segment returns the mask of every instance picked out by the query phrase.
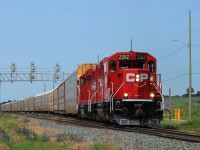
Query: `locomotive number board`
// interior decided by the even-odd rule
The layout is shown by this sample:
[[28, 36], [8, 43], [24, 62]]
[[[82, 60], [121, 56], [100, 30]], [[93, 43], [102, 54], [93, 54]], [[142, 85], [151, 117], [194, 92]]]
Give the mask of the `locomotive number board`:
[[146, 55], [144, 54], [137, 54], [136, 56], [136, 60], [146, 60]]
[[118, 59], [121, 60], [129, 60], [130, 59], [130, 55], [124, 54], [120, 54], [122, 55], [118, 55]]

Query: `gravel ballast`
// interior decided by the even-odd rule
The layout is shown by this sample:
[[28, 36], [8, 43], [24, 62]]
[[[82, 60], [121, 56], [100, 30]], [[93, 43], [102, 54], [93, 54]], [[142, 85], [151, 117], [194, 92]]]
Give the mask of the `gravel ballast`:
[[62, 134], [71, 135], [75, 136], [85, 141], [90, 142], [108, 142], [113, 143], [118, 145], [124, 150], [176, 150], [199, 150], [200, 148], [200, 143], [194, 143], [188, 142], [172, 139], [162, 138], [160, 137], [137, 133], [132, 133], [119, 131], [115, 131], [106, 129], [99, 129], [82, 127], [70, 125], [63, 125], [55, 123], [50, 121], [35, 119], [31, 119], [29, 118], [32, 123], [36, 122], [40, 124], [43, 128], [54, 129], [58, 129], [62, 131]]

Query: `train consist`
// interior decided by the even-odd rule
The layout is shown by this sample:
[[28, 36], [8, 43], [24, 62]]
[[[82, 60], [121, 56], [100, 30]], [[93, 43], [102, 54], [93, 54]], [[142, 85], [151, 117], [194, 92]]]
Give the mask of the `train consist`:
[[110, 56], [105, 58], [97, 64], [83, 64], [76, 69], [71, 75], [56, 88], [50, 91], [9, 103], [0, 106], [1, 111], [22, 112], [39, 112], [69, 114], [76, 115], [81, 118], [85, 118], [100, 121], [112, 122], [121, 125], [139, 125], [150, 126], [155, 124], [159, 124], [163, 117], [164, 101], [162, 95], [161, 78], [160, 74], [157, 74], [156, 58], [147, 53], [129, 51], [131, 52], [118, 52]]

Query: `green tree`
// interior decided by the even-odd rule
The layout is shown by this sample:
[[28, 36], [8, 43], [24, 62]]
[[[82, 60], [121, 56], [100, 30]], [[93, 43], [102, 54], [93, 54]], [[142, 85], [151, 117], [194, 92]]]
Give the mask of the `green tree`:
[[[189, 86], [186, 90], [187, 94], [189, 94]], [[191, 86], [191, 93], [194, 93], [194, 90]]]

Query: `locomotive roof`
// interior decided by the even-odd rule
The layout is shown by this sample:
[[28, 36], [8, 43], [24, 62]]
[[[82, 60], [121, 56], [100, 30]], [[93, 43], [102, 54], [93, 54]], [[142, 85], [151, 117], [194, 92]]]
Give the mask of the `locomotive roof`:
[[126, 55], [130, 54], [128, 55], [136, 54], [134, 55], [139, 54], [145, 54], [146, 55], [148, 60], [153, 60], [157, 61], [155, 57], [150, 54], [146, 52], [141, 52], [129, 51], [127, 52], [117, 52], [108, 57], [103, 58], [99, 63], [97, 66], [102, 66], [104, 62], [108, 60], [109, 59], [113, 59], [115, 57], [116, 59], [116, 55], [118, 57], [120, 55]]
[[[132, 53], [137, 54], [146, 54], [149, 58], [157, 60], [156, 59], [156, 58], [147, 52], [139, 52], [131, 51], [128, 51], [124, 52], [117, 52], [110, 56], [109, 58], [113, 57], [117, 55], [124, 54], [134, 54]], [[108, 58], [109, 57], [105, 58], [108, 59]]]

